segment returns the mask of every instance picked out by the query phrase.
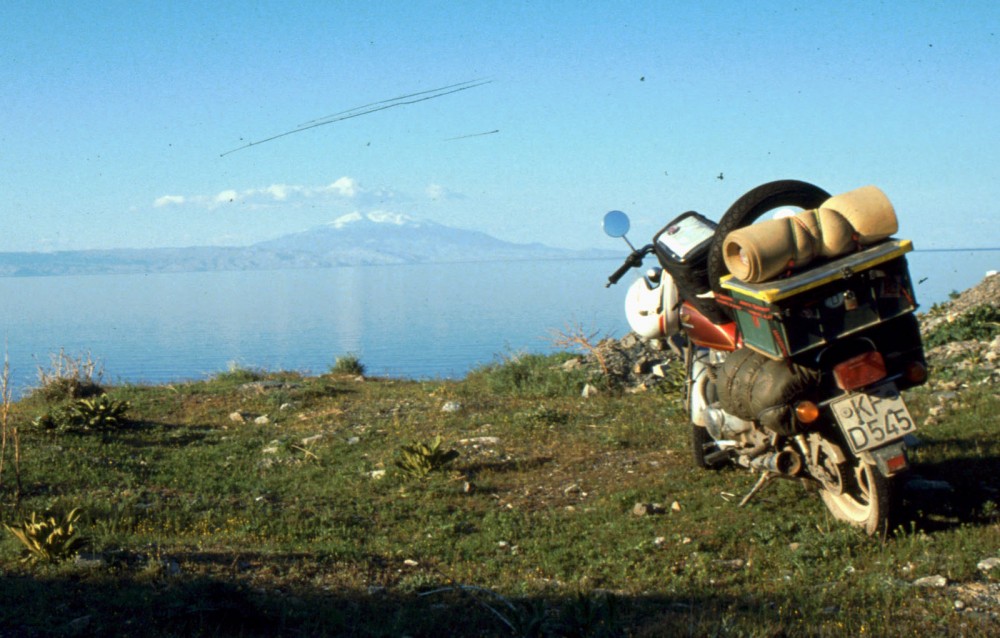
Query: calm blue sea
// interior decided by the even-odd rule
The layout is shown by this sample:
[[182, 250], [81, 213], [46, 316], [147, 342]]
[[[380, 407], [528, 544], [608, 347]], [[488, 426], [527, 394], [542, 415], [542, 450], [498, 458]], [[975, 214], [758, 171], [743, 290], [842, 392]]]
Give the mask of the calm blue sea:
[[[356, 353], [371, 375], [414, 378], [461, 377], [472, 369], [512, 353], [552, 351], [552, 333], [576, 325], [604, 336], [623, 336], [628, 330], [622, 307], [627, 280], [609, 290], [602, 285], [619, 262], [612, 260], [408, 265], [305, 270], [57, 277], [0, 278], [0, 329], [5, 340], [16, 394], [36, 383], [38, 365], [48, 366], [50, 354], [62, 349], [71, 354], [90, 353], [104, 364], [105, 380], [152, 383], [203, 378], [235, 365], [323, 373], [340, 354]], [[922, 309], [980, 281], [987, 270], [1000, 268], [1000, 252], [914, 252], [910, 257], [911, 269]]]

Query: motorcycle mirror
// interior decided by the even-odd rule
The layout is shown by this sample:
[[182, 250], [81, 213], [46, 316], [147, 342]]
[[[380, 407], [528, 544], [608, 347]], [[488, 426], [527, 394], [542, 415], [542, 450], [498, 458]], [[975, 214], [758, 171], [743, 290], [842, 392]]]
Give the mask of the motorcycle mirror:
[[627, 214], [618, 210], [612, 210], [605, 215], [603, 221], [603, 228], [605, 233], [612, 237], [624, 237], [630, 229], [630, 221]]

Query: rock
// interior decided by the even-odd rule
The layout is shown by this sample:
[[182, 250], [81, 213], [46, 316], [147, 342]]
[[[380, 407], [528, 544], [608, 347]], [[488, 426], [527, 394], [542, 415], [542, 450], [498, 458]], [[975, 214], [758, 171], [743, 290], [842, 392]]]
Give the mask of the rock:
[[584, 362], [583, 358], [579, 357], [575, 357], [564, 362], [560, 367], [563, 371], [570, 372], [578, 369], [584, 366]]
[[447, 413], [454, 413], [459, 412], [462, 408], [461, 402], [453, 401], [448, 401], [442, 406], [441, 411]]
[[410, 567], [414, 567], [419, 566], [419, 562], [415, 560], [411, 559], [405, 559], [403, 562], [404, 565]]
[[237, 423], [241, 424], [246, 422], [246, 416], [241, 411], [236, 411], [229, 414], [229, 418], [231, 422]]
[[254, 418], [254, 423], [258, 425], [265, 425], [270, 424], [271, 421], [267, 415], [262, 415]]
[[977, 567], [980, 571], [987, 572], [1000, 568], [1000, 557], [991, 557], [980, 561], [977, 565]]
[[295, 409], [296, 405], [291, 402], [282, 403], [278, 410], [284, 412], [289, 411]]
[[927, 587], [938, 588], [945, 587], [948, 582], [946, 577], [939, 575], [934, 575], [932, 576], [928, 576], [916, 579], [912, 584], [919, 587]]
[[374, 470], [367, 473], [369, 477], [374, 480], [380, 480], [384, 478], [386, 474], [386, 469], [380, 469], [378, 470]]
[[639, 502], [634, 504], [632, 511], [633, 515], [639, 516], [654, 515], [660, 515], [666, 513], [666, 509], [659, 503], [643, 503]]
[[674, 501], [671, 505], [671, 510], [675, 512], [677, 512], [681, 511], [681, 506], [678, 501]]
[[464, 445], [475, 445], [473, 446], [483, 445], [487, 446], [499, 444], [500, 440], [498, 437], [490, 436], [483, 436], [481, 437], [475, 437], [458, 440], [458, 443]]
[[310, 445], [319, 441], [324, 438], [324, 434], [319, 434], [301, 439], [301, 445]]
[[585, 398], [589, 398], [598, 395], [599, 393], [598, 389], [590, 383], [584, 385], [581, 396]]
[[349, 445], [356, 445], [360, 443], [360, 437], [356, 436], [352, 436], [354, 437], [350, 437], [345, 441]]
[[961, 611], [965, 609], [966, 607], [966, 603], [960, 599], [956, 599], [953, 604], [956, 611]]
[[743, 569], [745, 565], [745, 561], [742, 559], [736, 558], [738, 559], [726, 560], [719, 560], [713, 561], [713, 564], [719, 567], [736, 571]]

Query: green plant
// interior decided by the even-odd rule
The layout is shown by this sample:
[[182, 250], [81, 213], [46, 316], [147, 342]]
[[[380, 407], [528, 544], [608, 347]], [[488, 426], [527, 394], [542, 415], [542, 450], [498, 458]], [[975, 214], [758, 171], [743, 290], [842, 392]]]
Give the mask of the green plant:
[[75, 508], [64, 517], [62, 521], [57, 521], [54, 516], [43, 520], [38, 520], [36, 513], [32, 513], [30, 521], [26, 520], [20, 525], [4, 526], [24, 546], [22, 562], [34, 563], [39, 562], [57, 562], [74, 557], [86, 544], [87, 540], [83, 537], [77, 535], [75, 524], [79, 518], [79, 508]]
[[88, 352], [75, 356], [67, 354], [63, 348], [57, 353], [50, 355], [49, 367], [39, 365], [37, 369], [38, 387], [31, 391], [49, 402], [90, 397], [103, 393], [101, 382], [103, 375], [103, 365]]
[[112, 399], [105, 393], [98, 397], [90, 399], [80, 399], [71, 406], [71, 422], [74, 426], [94, 430], [110, 430], [119, 427], [125, 420], [125, 415], [130, 407], [129, 402]]
[[113, 430], [125, 423], [125, 415], [132, 405], [127, 401], [121, 401], [110, 398], [107, 394], [103, 394], [98, 397], [86, 399], [78, 399], [72, 403], [51, 409], [33, 420], [32, 424], [37, 428], [45, 430], [58, 430], [62, 431], [75, 429], [88, 430]]
[[431, 472], [442, 468], [459, 456], [459, 451], [452, 449], [445, 451], [441, 449], [442, 440], [440, 436], [436, 437], [427, 443], [420, 442], [402, 447], [398, 458], [394, 464], [408, 475], [415, 478], [424, 478]]
[[565, 351], [552, 354], [516, 354], [505, 357], [498, 363], [489, 364], [474, 371], [468, 377], [474, 383], [482, 383], [491, 394], [498, 395], [557, 397], [578, 396], [588, 379], [588, 371], [581, 369], [568, 371], [561, 368], [562, 364], [575, 356]]
[[349, 353], [336, 358], [335, 362], [329, 371], [334, 374], [361, 375], [365, 374], [365, 367], [357, 356]]
[[975, 339], [982, 340], [989, 340], [1000, 334], [1000, 307], [985, 304], [977, 306], [957, 317], [954, 321], [944, 322], [935, 327], [924, 340], [925, 346], [929, 348], [955, 341]]

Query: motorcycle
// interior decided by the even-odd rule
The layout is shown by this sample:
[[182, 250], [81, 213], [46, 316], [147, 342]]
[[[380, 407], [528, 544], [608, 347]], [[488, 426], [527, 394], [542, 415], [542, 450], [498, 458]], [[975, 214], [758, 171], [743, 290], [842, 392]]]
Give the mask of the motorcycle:
[[[622, 266], [607, 279], [610, 287], [652, 253], [659, 263], [630, 285], [624, 306], [631, 328], [642, 337], [664, 340], [686, 366], [685, 407], [689, 415], [694, 463], [708, 470], [735, 465], [761, 473], [756, 483], [739, 504], [742, 508], [774, 478], [796, 479], [817, 491], [833, 516], [873, 534], [890, 531], [901, 479], [909, 468], [907, 445], [917, 427], [899, 391], [925, 383], [928, 377], [905, 253], [913, 249], [910, 241], [886, 237], [861, 245], [857, 232], [849, 228], [850, 241], [840, 253], [798, 264], [791, 259], [779, 274], [764, 281], [746, 282], [729, 273], [732, 262], [739, 270], [754, 258], [731, 248], [733, 233], [764, 228], [763, 216], [778, 211], [781, 219], [793, 208], [804, 212], [757, 235], [774, 244], [773, 229], [786, 228], [801, 240], [803, 220], [819, 219], [824, 205], [835, 200], [825, 190], [803, 181], [783, 180], [762, 185], [741, 196], [716, 223], [693, 210], [682, 214], [661, 229], [649, 244], [636, 249], [628, 239], [629, 217], [620, 211], [610, 211], [603, 220], [606, 234], [626, 241], [631, 251]], [[862, 210], [865, 200], [854, 191], [837, 197], [840, 208]]]

